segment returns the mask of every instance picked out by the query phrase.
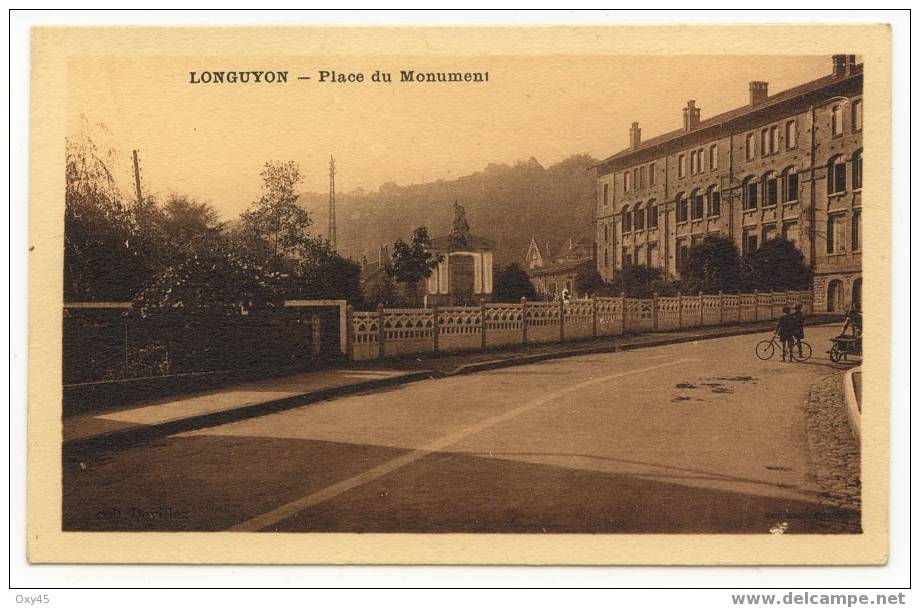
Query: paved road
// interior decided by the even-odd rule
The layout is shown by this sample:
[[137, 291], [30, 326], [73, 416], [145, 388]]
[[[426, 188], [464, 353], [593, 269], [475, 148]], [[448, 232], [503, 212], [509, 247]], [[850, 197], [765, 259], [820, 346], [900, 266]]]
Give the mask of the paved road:
[[837, 532], [858, 530], [859, 512], [832, 506], [822, 497], [809, 456], [804, 403], [812, 383], [841, 368], [829, 362], [823, 350], [835, 328], [813, 328], [808, 332], [816, 357], [806, 364], [756, 360], [753, 345], [767, 335], [750, 335], [616, 353], [589, 355], [453, 378], [419, 382], [385, 391], [336, 399], [277, 414], [167, 437], [127, 450], [64, 461], [64, 528], [70, 530], [188, 530], [418, 532], [601, 532], [700, 533]]

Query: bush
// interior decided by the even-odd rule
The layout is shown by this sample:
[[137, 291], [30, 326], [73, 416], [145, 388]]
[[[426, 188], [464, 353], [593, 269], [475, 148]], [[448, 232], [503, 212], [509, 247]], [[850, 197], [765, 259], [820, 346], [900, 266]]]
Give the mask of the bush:
[[493, 282], [493, 289], [492, 298], [493, 302], [512, 303], [518, 302], [523, 298], [530, 300], [537, 300], [536, 291], [527, 274], [517, 263], [511, 263], [496, 273]]
[[748, 291], [763, 291], [810, 290], [812, 286], [812, 269], [804, 263], [804, 257], [794, 243], [782, 238], [775, 238], [763, 242], [759, 248], [748, 256], [745, 261], [744, 289]]
[[587, 296], [595, 295], [605, 290], [605, 283], [597, 270], [593, 268], [583, 269], [578, 272], [575, 279], [574, 286], [577, 293]]
[[629, 265], [619, 272], [615, 274], [613, 279], [604, 286], [597, 294], [607, 296], [616, 297], [624, 293], [627, 297], [638, 298], [649, 298], [656, 292], [666, 288], [663, 270], [657, 268], [639, 265]]
[[679, 287], [686, 292], [695, 293], [699, 292], [716, 293], [720, 291], [735, 292], [741, 287], [742, 273], [741, 259], [733, 240], [722, 236], [707, 236], [701, 243], [692, 247], [681, 269], [682, 280]]

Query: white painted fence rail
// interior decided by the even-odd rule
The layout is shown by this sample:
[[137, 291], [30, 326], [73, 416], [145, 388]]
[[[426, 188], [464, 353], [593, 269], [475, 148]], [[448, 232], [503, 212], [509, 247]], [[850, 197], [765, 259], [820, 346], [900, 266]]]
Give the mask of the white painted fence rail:
[[455, 352], [524, 344], [557, 342], [623, 334], [655, 332], [715, 325], [726, 325], [779, 318], [783, 307], [801, 303], [805, 314], [812, 314], [812, 292], [773, 292], [748, 294], [682, 294], [644, 299], [622, 297], [575, 300], [566, 303], [528, 302], [525, 298], [518, 304], [484, 303], [477, 307], [437, 307], [421, 309], [379, 309], [369, 312], [358, 312], [349, 307], [346, 325], [349, 357], [355, 361], [423, 353]]

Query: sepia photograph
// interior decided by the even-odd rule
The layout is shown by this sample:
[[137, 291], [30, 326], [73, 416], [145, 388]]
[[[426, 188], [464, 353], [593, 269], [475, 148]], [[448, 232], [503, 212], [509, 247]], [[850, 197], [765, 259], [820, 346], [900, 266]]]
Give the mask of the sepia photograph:
[[[885, 31], [866, 27], [865, 44], [827, 45], [829, 52], [742, 52], [745, 32], [723, 53], [617, 51], [586, 45], [563, 53], [550, 32], [524, 31], [546, 45], [541, 53], [509, 43], [507, 52], [432, 53], [392, 44], [413, 31], [384, 35], [389, 53], [360, 43], [321, 46], [321, 35], [348, 41], [353, 30], [290, 29], [272, 51], [244, 46], [275, 30], [205, 31], [197, 54], [194, 29], [140, 28], [138, 55], [119, 53], [118, 30], [33, 29], [33, 95], [53, 78], [59, 101], [40, 141], [55, 163], [38, 175], [55, 201], [32, 199], [34, 221], [59, 231], [44, 251], [57, 265], [43, 318], [57, 319], [55, 333], [34, 335], [51, 367], [31, 385], [41, 392], [41, 434], [42, 482], [58, 488], [29, 504], [50, 534], [91, 546], [117, 532], [119, 554], [88, 550], [99, 561], [159, 561], [148, 543], [253, 542], [329, 543], [341, 535], [420, 542], [611, 542], [658, 548], [661, 557], [619, 557], [598, 547], [562, 562], [878, 563], [886, 557], [886, 430], [863, 430], [863, 317], [887, 292], [887, 268], [864, 274], [864, 253], [889, 212], [888, 191], [864, 176], [887, 174], [887, 157], [872, 156], [890, 136], [883, 85]], [[699, 538], [727, 549], [681, 559], [667, 548]], [[867, 382], [885, 383], [888, 354], [867, 348]], [[35, 539], [38, 561], [81, 558]], [[97, 37], [99, 46], [62, 52], [57, 43]], [[412, 562], [365, 549], [349, 560]], [[868, 401], [879, 425], [888, 408], [880, 393]], [[263, 547], [261, 561], [299, 560]], [[299, 36], [324, 50], [296, 53]], [[887, 324], [865, 325], [885, 345]], [[815, 552], [777, 537], [824, 544]], [[420, 549], [421, 563], [442, 560]]]

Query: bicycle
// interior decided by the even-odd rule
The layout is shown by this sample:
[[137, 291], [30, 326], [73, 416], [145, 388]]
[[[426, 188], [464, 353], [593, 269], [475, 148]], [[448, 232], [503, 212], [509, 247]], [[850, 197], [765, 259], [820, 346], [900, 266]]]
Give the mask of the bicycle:
[[[782, 353], [782, 346], [777, 344], [778, 336], [775, 332], [770, 340], [765, 340], [758, 343], [755, 347], [755, 353], [758, 358], [762, 360], [770, 360], [774, 355], [778, 347]], [[806, 341], [798, 340], [792, 344], [790, 356], [793, 360], [801, 362], [809, 360], [812, 355], [812, 348]]]

